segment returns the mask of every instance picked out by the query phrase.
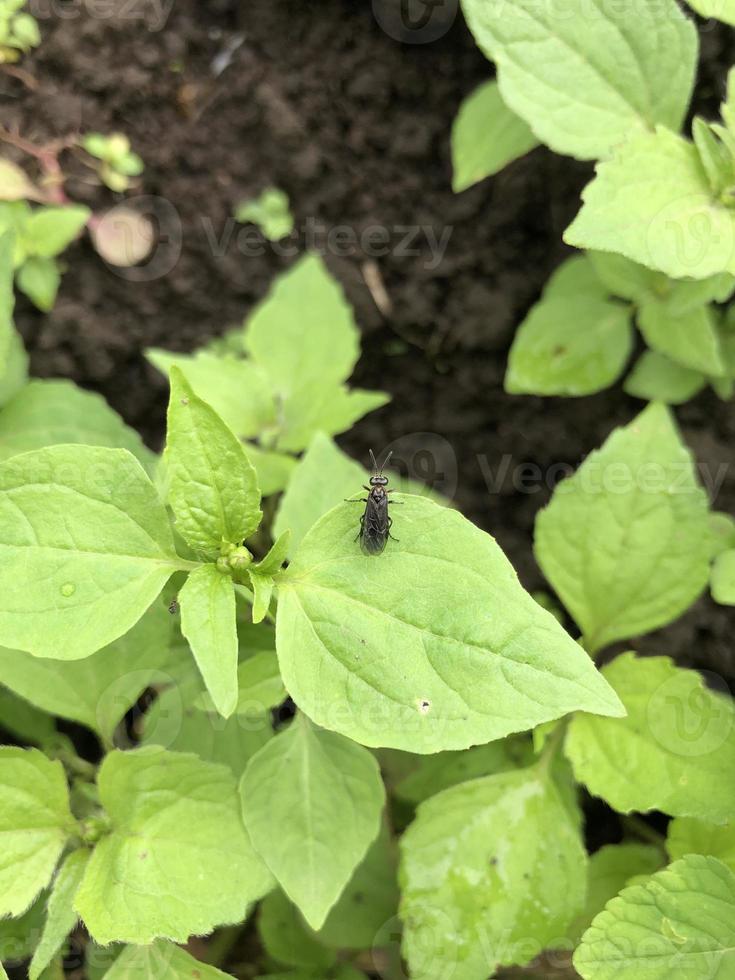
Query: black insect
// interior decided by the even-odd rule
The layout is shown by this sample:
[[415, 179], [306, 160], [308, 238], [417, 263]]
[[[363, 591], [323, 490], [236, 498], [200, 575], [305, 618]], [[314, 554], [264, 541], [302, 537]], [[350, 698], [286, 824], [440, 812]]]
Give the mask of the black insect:
[[366, 502], [366, 507], [360, 521], [360, 529], [355, 539], [360, 541], [361, 549], [365, 554], [374, 555], [382, 553], [389, 537], [397, 541], [389, 532], [393, 522], [389, 514], [389, 495], [393, 490], [385, 489], [389, 481], [383, 474], [383, 470], [390, 460], [392, 453], [390, 451], [380, 468], [371, 449], [370, 454], [373, 466], [373, 473], [369, 481], [370, 486], [364, 485], [364, 489], [368, 492], [368, 497], [350, 502]]

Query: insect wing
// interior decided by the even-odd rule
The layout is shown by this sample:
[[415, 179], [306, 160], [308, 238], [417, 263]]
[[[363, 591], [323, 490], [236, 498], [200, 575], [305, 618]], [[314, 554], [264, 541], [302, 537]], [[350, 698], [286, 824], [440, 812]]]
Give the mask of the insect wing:
[[388, 497], [384, 494], [379, 495], [371, 493], [368, 498], [363, 520], [361, 534], [361, 547], [364, 553], [373, 555], [381, 553], [385, 548], [389, 534]]

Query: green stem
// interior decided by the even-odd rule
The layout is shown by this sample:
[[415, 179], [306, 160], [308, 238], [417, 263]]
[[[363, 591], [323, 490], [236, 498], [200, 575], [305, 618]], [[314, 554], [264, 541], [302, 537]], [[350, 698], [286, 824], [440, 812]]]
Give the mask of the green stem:
[[567, 719], [562, 719], [556, 726], [548, 737], [539, 757], [537, 764], [540, 773], [544, 778], [548, 775], [551, 766], [564, 738], [566, 731], [567, 723]]
[[623, 815], [621, 819], [623, 826], [633, 834], [638, 837], [663, 849], [665, 846], [665, 836], [656, 830], [639, 817], [634, 815]]

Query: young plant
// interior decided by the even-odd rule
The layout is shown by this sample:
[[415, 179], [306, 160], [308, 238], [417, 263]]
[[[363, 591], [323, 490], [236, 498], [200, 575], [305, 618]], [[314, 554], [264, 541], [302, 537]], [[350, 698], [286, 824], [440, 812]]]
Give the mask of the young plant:
[[235, 217], [238, 222], [255, 224], [260, 228], [266, 238], [272, 241], [277, 241], [288, 236], [293, 229], [293, 217], [290, 211], [288, 195], [276, 187], [269, 187], [264, 189], [257, 198], [241, 202], [235, 210]]
[[40, 310], [47, 311], [53, 307], [61, 278], [61, 267], [57, 258], [77, 237], [85, 226], [91, 214], [88, 208], [77, 205], [38, 207], [33, 210], [25, 200], [0, 202], [0, 234], [11, 232], [14, 237], [13, 263], [16, 285]]
[[21, 56], [40, 44], [40, 34], [37, 21], [33, 16], [22, 9], [26, 5], [26, 0], [0, 0], [0, 64], [11, 64], [18, 61]]
[[140, 176], [144, 169], [144, 163], [140, 156], [132, 151], [128, 137], [121, 133], [113, 133], [109, 135], [93, 132], [82, 137], [80, 145], [89, 155], [100, 161], [97, 171], [102, 182], [113, 191], [122, 192], [128, 190], [131, 184], [131, 179]]

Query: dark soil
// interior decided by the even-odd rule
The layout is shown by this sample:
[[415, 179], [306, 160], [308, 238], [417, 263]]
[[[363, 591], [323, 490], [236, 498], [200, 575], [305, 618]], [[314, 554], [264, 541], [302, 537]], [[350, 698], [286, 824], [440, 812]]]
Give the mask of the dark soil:
[[[36, 376], [65, 376], [102, 393], [155, 447], [162, 437], [166, 384], [144, 361], [142, 350], [153, 345], [187, 351], [238, 323], [292, 259], [267, 246], [260, 255], [243, 255], [234, 233], [224, 249], [217, 249], [235, 203], [272, 183], [288, 191], [297, 221], [299, 250], [307, 245], [309, 230], [346, 226], [358, 234], [373, 225], [389, 229], [390, 253], [375, 260], [390, 301], [390, 313], [382, 313], [365, 281], [365, 253], [327, 254], [328, 263], [347, 289], [365, 336], [355, 383], [389, 390], [393, 404], [362, 421], [341, 443], [360, 459], [400, 438], [404, 459], [433, 432], [446, 488], [469, 517], [496, 535], [529, 588], [544, 586], [530, 550], [534, 516], [562, 471], [556, 464], [574, 465], [643, 406], [615, 389], [580, 401], [509, 397], [501, 388], [507, 352], [515, 328], [566, 251], [560, 240], [592, 168], [538, 149], [500, 175], [456, 197], [450, 189], [449, 128], [462, 98], [491, 71], [460, 19], [434, 43], [404, 46], [381, 29], [367, 0], [252, 0], [246, 2], [176, 0], [161, 30], [155, 22], [153, 0], [117, 0], [114, 17], [104, 3], [60, 4], [66, 16], [42, 20], [43, 44], [24, 64], [40, 83], [35, 93], [0, 74], [2, 120], [38, 143], [80, 129], [124, 130], [148, 164], [140, 194], [162, 198], [163, 262], [176, 248], [177, 227], [182, 231], [180, 254], [171, 269], [144, 283], [108, 270], [86, 242], [74, 246], [55, 310], [44, 317], [20, 301], [16, 318], [31, 351]], [[731, 612], [705, 598], [674, 626], [634, 645], [643, 651], [665, 653], [735, 680]], [[710, 474], [725, 468], [716, 506], [735, 514], [735, 409], [707, 393], [677, 412], [685, 437]], [[735, 50], [728, 29], [704, 29], [699, 104], [710, 112], [719, 100]], [[114, 195], [74, 178], [68, 191], [100, 208], [113, 203]], [[512, 479], [523, 463], [535, 464], [543, 475], [539, 492], [519, 492]], [[451, 233], [444, 257], [434, 264], [425, 231]], [[404, 255], [402, 226], [419, 226], [419, 253]], [[489, 489], [485, 474], [505, 465], [505, 477]], [[82, 172], [77, 161], [64, 159], [73, 173]]]

